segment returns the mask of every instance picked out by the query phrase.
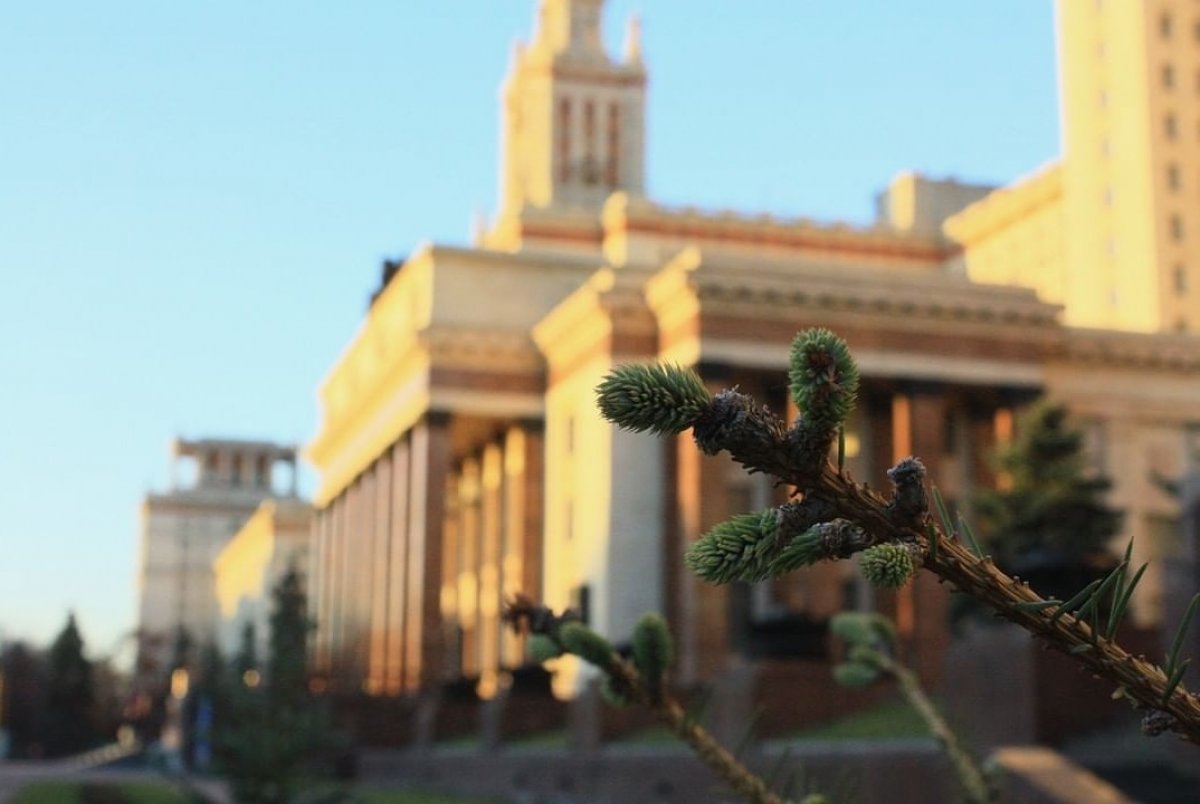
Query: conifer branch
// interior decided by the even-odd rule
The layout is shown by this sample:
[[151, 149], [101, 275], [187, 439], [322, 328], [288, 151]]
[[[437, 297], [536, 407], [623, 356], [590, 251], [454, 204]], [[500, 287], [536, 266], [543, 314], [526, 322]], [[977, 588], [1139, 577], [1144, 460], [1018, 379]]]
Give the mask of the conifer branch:
[[848, 660], [834, 668], [835, 679], [845, 686], [865, 686], [886, 677], [896, 681], [902, 695], [921, 718], [951, 761], [966, 798], [972, 804], [990, 804], [996, 800], [996, 791], [985, 774], [925, 693], [916, 674], [893, 657], [895, 635], [891, 623], [881, 615], [856, 612], [837, 614], [831, 622], [831, 631], [845, 641], [848, 647]]
[[575, 614], [569, 610], [560, 615], [521, 596], [506, 605], [503, 619], [519, 633], [527, 633], [554, 644], [559, 654], [571, 653], [591, 663], [604, 673], [606, 688], [618, 702], [636, 702], [646, 707], [680, 739], [690, 746], [698, 758], [721, 776], [733, 790], [755, 804], [785, 804], [784, 799], [772, 791], [764, 780], [748, 768], [693, 718], [663, 684], [663, 675], [672, 658], [673, 650], [665, 622], [656, 615], [645, 615], [635, 628], [633, 660], [625, 659], [604, 638], [581, 623]]
[[[929, 517], [923, 467], [915, 457], [903, 460], [888, 473], [896, 489], [889, 500], [854, 480], [828, 458], [836, 436], [854, 404], [859, 375], [844, 343], [824, 329], [800, 334], [793, 345], [789, 381], [802, 415], [791, 427], [747, 395], [728, 389], [702, 401], [699, 393], [688, 395], [685, 410], [678, 418], [641, 408], [642, 403], [601, 407], [607, 419], [627, 429], [682, 432], [651, 423], [689, 421], [698, 447], [708, 455], [724, 451], [749, 472], [764, 472], [797, 489], [803, 503], [821, 515], [787, 524], [782, 510], [738, 517], [706, 534], [688, 553], [687, 562], [703, 578], [716, 582], [773, 577], [817, 561], [844, 558], [877, 545], [901, 546], [920, 566], [1077, 661], [1090, 672], [1113, 683], [1137, 707], [1163, 712], [1146, 732], [1173, 731], [1189, 741], [1200, 744], [1200, 699], [1181, 685], [1184, 664], [1179, 654], [1188, 622], [1182, 624], [1165, 668], [1130, 654], [1112, 640], [1141, 571], [1127, 587], [1123, 578], [1127, 564], [1107, 580], [1095, 582], [1067, 604], [1041, 598], [1026, 584], [1000, 570], [984, 553], [966, 521], [959, 519], [960, 542], [940, 495], [933, 496], [941, 524]], [[903, 558], [893, 549], [869, 559], [881, 583], [901, 582]], [[662, 394], [645, 388], [638, 399], [659, 400], [674, 398], [678, 378], [662, 381]], [[1100, 608], [1105, 596], [1110, 599], [1110, 619], [1102, 624]]]

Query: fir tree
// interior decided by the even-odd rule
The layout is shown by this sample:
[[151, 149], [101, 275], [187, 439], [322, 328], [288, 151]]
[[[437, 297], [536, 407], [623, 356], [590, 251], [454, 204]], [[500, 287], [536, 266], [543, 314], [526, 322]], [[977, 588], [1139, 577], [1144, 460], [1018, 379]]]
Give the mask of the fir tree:
[[232, 682], [219, 739], [222, 764], [232, 783], [236, 801], [266, 804], [291, 801], [298, 792], [301, 774], [312, 774], [322, 753], [332, 747], [328, 723], [307, 687], [307, 640], [313, 626], [307, 616], [307, 602], [300, 573], [292, 566], [273, 591], [273, 605], [265, 679], [247, 673], [253, 670], [253, 631], [243, 643], [243, 650], [233, 666], [237, 676]]
[[95, 738], [93, 722], [95, 699], [91, 664], [84, 655], [84, 644], [72, 612], [68, 617], [66, 624], [51, 646], [47, 659], [45, 726], [45, 745], [48, 756], [61, 756], [88, 749]]
[[1007, 481], [1004, 488], [979, 494], [975, 501], [977, 514], [991, 550], [1002, 565], [1040, 553], [1068, 563], [1082, 563], [1105, 553], [1110, 542], [1120, 529], [1121, 515], [1102, 501], [1111, 486], [1109, 478], [1087, 472], [1082, 433], [1070, 426], [1064, 406], [1040, 402], [1021, 418], [1016, 439], [997, 453], [996, 466]]

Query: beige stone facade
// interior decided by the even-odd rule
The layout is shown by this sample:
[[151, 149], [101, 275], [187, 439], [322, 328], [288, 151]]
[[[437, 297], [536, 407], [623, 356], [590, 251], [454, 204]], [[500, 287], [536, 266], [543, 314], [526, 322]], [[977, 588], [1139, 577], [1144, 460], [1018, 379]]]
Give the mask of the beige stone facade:
[[270, 633], [269, 622], [273, 604], [273, 591], [289, 570], [295, 568], [306, 580], [311, 574], [310, 557], [312, 506], [298, 499], [270, 499], [263, 501], [219, 553], [212, 565], [217, 606], [216, 643], [224, 656], [234, 656], [239, 649], [244, 631], [248, 625], [254, 629], [259, 656], [266, 656]]
[[[913, 662], [935, 680], [947, 639], [945, 589], [923, 580], [894, 596], [863, 587], [850, 565], [825, 566], [759, 587], [716, 588], [696, 581], [682, 568], [683, 551], [701, 532], [731, 515], [778, 502], [784, 491], [738, 472], [725, 457], [702, 457], [686, 437], [665, 441], [619, 432], [598, 418], [592, 388], [609, 367], [627, 361], [664, 360], [695, 367], [713, 387], [736, 385], [792, 417], [784, 391], [788, 344], [799, 328], [828, 325], [850, 341], [863, 371], [863, 396], [847, 439], [850, 468], [860, 478], [885, 487], [885, 470], [903, 455], [919, 454], [950, 501], [968, 510], [971, 491], [993, 482], [987, 454], [1011, 434], [1016, 409], [1043, 393], [1069, 403], [1088, 430], [1095, 462], [1116, 477], [1115, 501], [1129, 509], [1127, 529], [1147, 556], [1166, 550], [1174, 503], [1152, 488], [1148, 468], [1170, 475], [1182, 469], [1186, 429], [1200, 419], [1200, 343], [1194, 335], [1072, 328], [1063, 319], [1074, 297], [1046, 266], [1064, 246], [1062, 168], [1052, 166], [1018, 188], [993, 193], [987, 188], [902, 174], [880, 198], [880, 219], [868, 227], [663, 206], [644, 196], [642, 115], [645, 80], [635, 26], [623, 60], [610, 59], [599, 45], [599, 0], [543, 0], [536, 36], [517, 56], [504, 94], [501, 207], [494, 224], [473, 248], [426, 246], [386, 276], [363, 325], [321, 387], [321, 422], [307, 453], [320, 472], [313, 554], [317, 668], [338, 691], [393, 695], [426, 690], [465, 676], [484, 697], [495, 693], [522, 659], [520, 643], [500, 627], [502, 601], [518, 593], [584, 611], [590, 623], [619, 642], [644, 610], [665, 611], [679, 638], [679, 682], [710, 680], [738, 656], [756, 658], [820, 654], [823, 621], [841, 607], [875, 607], [895, 617]], [[622, 112], [613, 136], [616, 170], [574, 169], [610, 154], [578, 130], [575, 110], [612, 103]], [[565, 660], [555, 668], [555, 690], [569, 696], [587, 676]], [[1152, 578], [1137, 605], [1142, 619], [1154, 619], [1158, 592]]]
[[1056, 163], [985, 198], [951, 220], [946, 232], [964, 246], [966, 266], [973, 280], [1033, 286], [1049, 301], [1064, 303], [1064, 321], [1069, 325], [1139, 331], [1200, 331], [1200, 213], [1194, 200], [1200, 184], [1200, 49], [1200, 23], [1193, 3], [1183, 0], [1088, 2], [1060, 0], [1056, 3], [1063, 153]]
[[[278, 494], [295, 494], [295, 449], [267, 442], [206, 439], [173, 443], [172, 487], [168, 492], [148, 494], [141, 505], [142, 532], [139, 577], [138, 674], [147, 680], [161, 680], [174, 654], [175, 641], [182, 629], [195, 646], [214, 640], [219, 616], [212, 563], [265, 498]], [[276, 490], [277, 469], [290, 475]], [[190, 477], [181, 476], [189, 469]]]

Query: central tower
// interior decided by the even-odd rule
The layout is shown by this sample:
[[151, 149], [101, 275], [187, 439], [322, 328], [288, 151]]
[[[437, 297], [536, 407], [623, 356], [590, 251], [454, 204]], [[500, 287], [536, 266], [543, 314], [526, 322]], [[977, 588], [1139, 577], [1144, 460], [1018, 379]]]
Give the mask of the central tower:
[[644, 192], [644, 122], [646, 73], [642, 62], [638, 21], [630, 19], [622, 60], [612, 59], [605, 50], [600, 27], [604, 0], [541, 0], [532, 42], [517, 45], [510, 71], [502, 90], [502, 165], [498, 229], [520, 218], [527, 209], [598, 212], [605, 199], [616, 190], [639, 196]]

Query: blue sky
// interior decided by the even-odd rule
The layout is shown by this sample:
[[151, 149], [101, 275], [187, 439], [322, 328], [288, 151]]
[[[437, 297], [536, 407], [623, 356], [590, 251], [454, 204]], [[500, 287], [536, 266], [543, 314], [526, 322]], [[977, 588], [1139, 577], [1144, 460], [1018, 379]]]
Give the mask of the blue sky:
[[[73, 607], [94, 653], [107, 653], [134, 624], [139, 500], [168, 481], [168, 445], [173, 435], [261, 437], [303, 443], [316, 430], [315, 388], [357, 326], [383, 258], [402, 256], [423, 240], [465, 243], [472, 212], [493, 210], [497, 175], [497, 96], [513, 41], [530, 32], [534, 0], [300, 2], [227, 0], [199, 4], [128, 0], [100, 3], [26, 0], [0, 7], [0, 274], [0, 637], [49, 641]], [[611, 48], [618, 48], [626, 14], [641, 11], [650, 78], [648, 167], [650, 195], [668, 203], [866, 221], [874, 193], [901, 169], [1002, 183], [1035, 168], [1058, 152], [1052, 4], [1035, 0], [859, 2], [609, 0], [606, 27]]]

